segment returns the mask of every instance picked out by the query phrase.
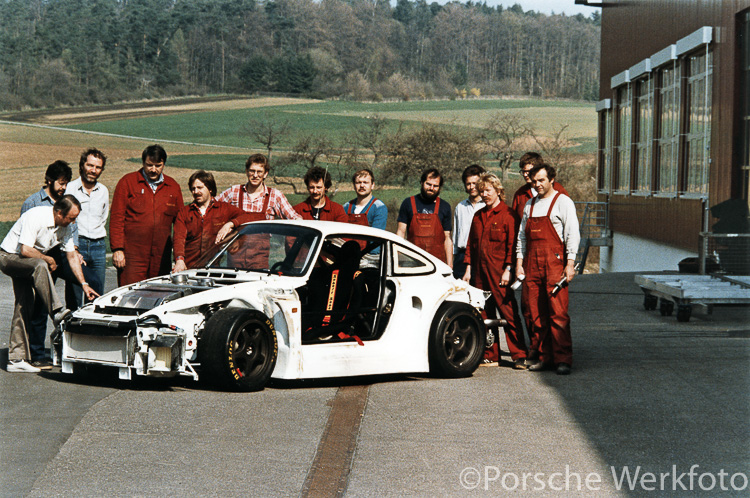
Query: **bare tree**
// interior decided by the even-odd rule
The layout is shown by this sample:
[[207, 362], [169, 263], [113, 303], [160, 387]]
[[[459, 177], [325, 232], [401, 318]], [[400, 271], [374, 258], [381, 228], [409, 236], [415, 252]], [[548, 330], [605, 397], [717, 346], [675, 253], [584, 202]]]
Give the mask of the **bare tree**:
[[266, 112], [263, 119], [251, 119], [243, 126], [240, 132], [240, 136], [249, 136], [256, 142], [261, 144], [265, 147], [269, 161], [271, 160], [272, 152], [275, 146], [280, 142], [286, 138], [290, 130], [290, 123], [287, 119], [279, 121]]
[[318, 161], [332, 153], [333, 145], [329, 139], [321, 135], [308, 134], [301, 137], [292, 148], [292, 152], [275, 162], [274, 171], [272, 178], [275, 184], [280, 185], [287, 185], [291, 186], [295, 194], [303, 193], [298, 178], [295, 182], [295, 176], [299, 176], [294, 174], [295, 166], [300, 166], [307, 170], [317, 165]]
[[376, 115], [367, 116], [365, 123], [356, 127], [350, 135], [349, 142], [360, 148], [370, 151], [374, 157], [370, 165], [374, 170], [378, 166], [386, 150], [387, 144], [389, 137], [387, 130], [388, 120], [382, 116]]
[[571, 147], [575, 145], [567, 135], [569, 124], [563, 124], [548, 137], [542, 137], [532, 133], [534, 141], [538, 144], [545, 162], [554, 166], [557, 172], [557, 178], [570, 194], [572, 199], [577, 202], [596, 201], [596, 166], [589, 155], [583, 158], [571, 151]]
[[513, 161], [523, 153], [523, 139], [535, 134], [532, 126], [522, 115], [511, 113], [496, 113], [486, 123], [480, 135], [481, 140], [487, 151], [497, 163], [502, 173], [502, 181], [505, 185], [507, 178], [507, 173]]

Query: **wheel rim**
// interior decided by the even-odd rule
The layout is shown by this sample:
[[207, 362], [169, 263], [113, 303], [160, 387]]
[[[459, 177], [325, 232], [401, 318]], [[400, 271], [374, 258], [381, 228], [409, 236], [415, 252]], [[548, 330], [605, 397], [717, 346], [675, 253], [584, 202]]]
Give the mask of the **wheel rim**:
[[241, 378], [251, 376], [263, 368], [267, 361], [268, 355], [270, 351], [270, 346], [266, 335], [263, 328], [258, 323], [246, 323], [236, 334], [231, 341], [229, 355], [232, 361], [232, 371]]
[[444, 337], [444, 347], [446, 356], [446, 360], [456, 367], [462, 366], [471, 356], [476, 347], [477, 336], [475, 322], [468, 316], [467, 315], [456, 317], [446, 326]]

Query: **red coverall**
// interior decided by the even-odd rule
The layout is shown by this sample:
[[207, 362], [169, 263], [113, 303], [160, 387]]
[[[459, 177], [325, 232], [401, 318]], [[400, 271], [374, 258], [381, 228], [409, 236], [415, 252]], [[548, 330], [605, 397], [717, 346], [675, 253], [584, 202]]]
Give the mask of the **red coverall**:
[[[240, 268], [249, 268], [256, 269], [267, 268], [269, 264], [270, 246], [270, 237], [266, 234], [248, 234], [239, 236], [237, 241], [232, 243], [235, 247], [228, 250], [230, 254], [229, 259], [229, 263]], [[243, 222], [266, 221], [268, 208], [270, 200], [270, 189], [264, 187], [264, 199], [262, 209], [258, 212], [246, 212]], [[244, 204], [244, 200], [246, 193], [244, 186], [239, 188], [239, 202], [240, 210]]]
[[414, 196], [411, 197], [412, 217], [407, 232], [407, 240], [428, 252], [442, 261], [447, 263], [447, 258], [445, 250], [445, 232], [442, 226], [439, 216], [439, 211], [440, 199], [436, 197], [434, 211], [435, 212], [427, 214], [423, 213], [418, 213]]
[[154, 193], [140, 170], [122, 176], [115, 189], [110, 214], [110, 243], [113, 251], [124, 250], [126, 267], [118, 270], [118, 284], [122, 286], [145, 279], [168, 273], [171, 269], [172, 233], [172, 225], [179, 209], [183, 207], [183, 198], [180, 188], [174, 179], [165, 175], [163, 180]]
[[365, 226], [369, 226], [368, 214], [369, 210], [375, 202], [376, 198], [371, 198], [370, 202], [368, 203], [367, 208], [362, 212], [355, 215], [356, 199], [352, 200], [349, 204], [349, 211], [347, 214], [349, 224], [350, 223]]
[[547, 363], [566, 363], [572, 366], [572, 344], [570, 320], [568, 313], [569, 293], [567, 285], [553, 297], [551, 291], [563, 275], [567, 257], [565, 246], [550, 220], [550, 214], [561, 194], [556, 193], [546, 216], [532, 217], [536, 198], [532, 201], [530, 215], [526, 222], [526, 252], [523, 263], [526, 276], [525, 285], [528, 291], [528, 301], [532, 322], [530, 350], [539, 350], [540, 361]]
[[183, 257], [188, 268], [194, 268], [199, 259], [215, 245], [216, 235], [223, 225], [230, 221], [237, 227], [246, 222], [250, 221], [252, 217], [241, 209], [224, 202], [212, 199], [207, 207], [205, 215], [201, 215], [199, 208], [193, 203], [180, 209], [175, 220], [174, 231], [174, 250], [175, 258]]
[[[342, 205], [330, 200], [325, 196], [325, 205], [321, 210], [319, 220], [324, 221], [348, 222], [349, 218], [344, 210]], [[315, 219], [312, 214], [312, 206], [308, 199], [294, 206], [295, 211], [304, 219], [309, 220], [313, 220]]]
[[[464, 262], [470, 265], [472, 285], [481, 289], [490, 291], [501, 317], [507, 321], [508, 325], [504, 327], [508, 346], [513, 360], [527, 358], [527, 350], [523, 335], [523, 329], [512, 289], [508, 286], [499, 286], [505, 268], [512, 267], [515, 256], [515, 243], [518, 231], [519, 221], [515, 214], [503, 201], [493, 208], [486, 206], [477, 212], [472, 219]], [[498, 358], [488, 358], [494, 361]]]
[[[512, 205], [512, 209], [517, 215], [520, 221], [523, 217], [524, 208], [527, 201], [535, 197], [532, 192], [532, 188], [531, 184], [525, 184], [518, 189], [514, 195]], [[528, 298], [528, 286], [523, 285], [521, 292], [521, 308], [528, 333], [531, 334], [532, 327], [531, 316], [529, 311]], [[552, 185], [555, 190], [568, 196], [569, 195], [565, 188], [555, 180]]]

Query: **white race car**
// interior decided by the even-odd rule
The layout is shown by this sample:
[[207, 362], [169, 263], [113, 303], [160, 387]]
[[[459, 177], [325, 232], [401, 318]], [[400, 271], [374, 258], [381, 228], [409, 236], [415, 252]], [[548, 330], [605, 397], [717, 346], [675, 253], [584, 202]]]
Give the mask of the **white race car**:
[[182, 375], [198, 379], [199, 375], [226, 389], [261, 390], [270, 379], [304, 379], [379, 374], [431, 372], [446, 377], [470, 376], [477, 367], [485, 349], [486, 328], [480, 312], [486, 299], [484, 292], [452, 277], [451, 267], [390, 232], [352, 224], [311, 221], [272, 221], [247, 223], [204, 258], [200, 268], [150, 279], [113, 290], [73, 313], [53, 341], [54, 360], [66, 374], [82, 363], [118, 367], [120, 379], [131, 379], [133, 374], [157, 377]]

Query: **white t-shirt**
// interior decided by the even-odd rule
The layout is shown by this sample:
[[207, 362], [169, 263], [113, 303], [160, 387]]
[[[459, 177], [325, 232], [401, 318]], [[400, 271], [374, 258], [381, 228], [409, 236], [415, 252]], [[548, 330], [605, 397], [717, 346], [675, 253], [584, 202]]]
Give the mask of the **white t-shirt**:
[[8, 233], [0, 246], [4, 251], [14, 254], [20, 254], [21, 245], [35, 248], [45, 254], [56, 246], [61, 244], [63, 252], [71, 252], [76, 250], [72, 236], [72, 227], [55, 226], [52, 206], [38, 206], [27, 211], [19, 218]]

